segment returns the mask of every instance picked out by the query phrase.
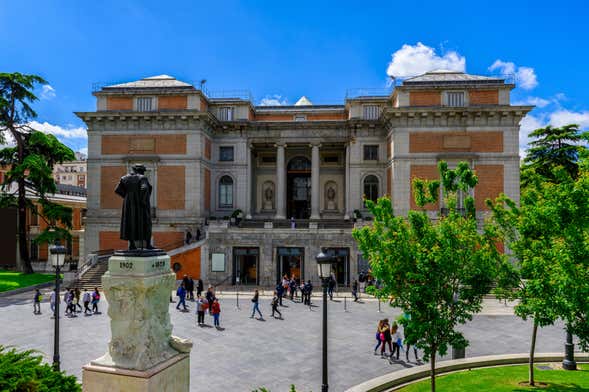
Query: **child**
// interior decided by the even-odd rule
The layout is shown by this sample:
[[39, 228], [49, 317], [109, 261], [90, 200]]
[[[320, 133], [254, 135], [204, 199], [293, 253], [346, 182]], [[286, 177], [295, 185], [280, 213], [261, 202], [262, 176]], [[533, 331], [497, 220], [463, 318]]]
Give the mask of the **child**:
[[219, 315], [220, 317], [220, 305], [217, 298], [214, 298], [213, 303], [211, 307], [211, 314], [213, 315], [214, 321], [214, 325], [216, 328], [220, 328]]

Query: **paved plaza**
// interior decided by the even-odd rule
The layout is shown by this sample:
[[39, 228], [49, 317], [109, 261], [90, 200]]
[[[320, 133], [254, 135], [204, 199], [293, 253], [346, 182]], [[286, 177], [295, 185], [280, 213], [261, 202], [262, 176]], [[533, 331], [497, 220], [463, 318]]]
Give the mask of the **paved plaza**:
[[[263, 385], [273, 392], [287, 391], [290, 384], [295, 383], [299, 392], [319, 391], [321, 383], [321, 300], [314, 298], [315, 306], [311, 312], [307, 306], [286, 300], [282, 309], [284, 320], [270, 318], [270, 297], [262, 298], [260, 306], [266, 321], [250, 319], [250, 295], [240, 295], [241, 310], [236, 309], [235, 294], [220, 295], [222, 330], [196, 327], [193, 303], [189, 302], [190, 313], [179, 313], [171, 303], [170, 310], [175, 335], [193, 339], [194, 345], [191, 355], [191, 391], [249, 391]], [[398, 310], [382, 305], [383, 313], [378, 313], [378, 302], [368, 298], [361, 303], [347, 302], [349, 312], [344, 312], [344, 304], [341, 298], [329, 303], [329, 377], [330, 391], [340, 392], [351, 386], [381, 375], [415, 365], [415, 363], [392, 363], [373, 354], [376, 324], [379, 319], [387, 317], [392, 320], [399, 314]], [[489, 298], [482, 313], [464, 327], [465, 336], [471, 341], [466, 356], [509, 353], [523, 353], [529, 351], [531, 324], [513, 316], [511, 307]], [[53, 326], [46, 294], [42, 308], [42, 315], [32, 315], [31, 292], [0, 299], [0, 344], [42, 351], [50, 363], [52, 358]], [[102, 300], [99, 307], [103, 314], [61, 319], [61, 351], [62, 369], [80, 379], [82, 366], [104, 354], [110, 337], [106, 301]], [[557, 352], [563, 350], [564, 336], [562, 325], [539, 329], [536, 352]], [[207, 314], [206, 323], [212, 326], [212, 319]]]

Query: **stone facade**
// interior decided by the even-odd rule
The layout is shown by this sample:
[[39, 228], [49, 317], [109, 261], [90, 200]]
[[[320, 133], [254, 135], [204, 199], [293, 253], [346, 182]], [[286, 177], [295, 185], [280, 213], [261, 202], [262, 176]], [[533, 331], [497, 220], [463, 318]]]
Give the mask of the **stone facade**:
[[[365, 266], [352, 238], [353, 219], [360, 215], [369, 220], [363, 199], [390, 195], [396, 214], [405, 214], [413, 207], [410, 181], [413, 176], [435, 178], [437, 162], [445, 159], [451, 166], [462, 160], [467, 160], [482, 178], [474, 196], [481, 219], [484, 215], [484, 198], [503, 192], [515, 200], [519, 200], [519, 165], [518, 144], [519, 122], [532, 107], [510, 105], [509, 92], [514, 86], [501, 79], [440, 70], [408, 79], [389, 93], [378, 95], [349, 95], [343, 105], [313, 105], [306, 98], [293, 106], [255, 106], [249, 96], [221, 97], [209, 96], [193, 86], [164, 75], [124, 84], [105, 87], [96, 92], [97, 108], [95, 112], [77, 113], [87, 124], [89, 137], [87, 251], [112, 248], [122, 244], [102, 233], [117, 232], [120, 202], [113, 194], [114, 185], [133, 163], [141, 162], [146, 165], [154, 190], [152, 204], [155, 216], [153, 225], [155, 246], [165, 246], [163, 238], [182, 240], [184, 231], [207, 230], [207, 239], [201, 253], [200, 276], [211, 282], [273, 284], [282, 272], [300, 273], [302, 278], [317, 282], [314, 255], [323, 249], [337, 255], [342, 265], [337, 273], [341, 284], [349, 284]], [[229, 222], [229, 218], [237, 215], [239, 222]], [[431, 206], [432, 214], [443, 206]]]

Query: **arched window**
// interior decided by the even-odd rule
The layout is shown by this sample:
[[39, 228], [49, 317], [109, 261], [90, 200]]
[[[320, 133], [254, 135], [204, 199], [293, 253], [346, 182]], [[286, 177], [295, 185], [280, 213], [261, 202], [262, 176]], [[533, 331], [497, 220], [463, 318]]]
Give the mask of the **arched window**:
[[368, 175], [364, 180], [364, 199], [369, 200], [376, 202], [378, 198], [379, 192], [379, 181], [377, 177], [373, 175]]
[[233, 179], [229, 176], [223, 176], [219, 181], [219, 193], [218, 191], [219, 199], [219, 208], [233, 208]]

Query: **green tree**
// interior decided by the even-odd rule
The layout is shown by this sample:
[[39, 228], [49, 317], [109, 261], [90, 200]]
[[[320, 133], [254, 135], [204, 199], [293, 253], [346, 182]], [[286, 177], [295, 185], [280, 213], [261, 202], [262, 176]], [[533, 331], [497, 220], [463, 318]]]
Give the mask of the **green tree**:
[[2, 186], [5, 191], [11, 183], [15, 183], [17, 190], [13, 193], [4, 192], [0, 200], [2, 206], [13, 206], [17, 208], [18, 218], [18, 235], [20, 262], [18, 266], [21, 271], [27, 273], [33, 272], [31, 265], [27, 244], [26, 212], [28, 207], [34, 212], [38, 212], [27, 198], [27, 188], [36, 194], [42, 207], [41, 215], [55, 231], [43, 233], [38, 240], [47, 241], [57, 237], [67, 236], [59, 224], [64, 224], [67, 228], [71, 226], [71, 209], [49, 202], [45, 194], [55, 192], [55, 184], [51, 173], [54, 164], [75, 159], [73, 152], [58, 141], [55, 137], [35, 131], [26, 124], [37, 115], [30, 105], [38, 99], [33, 92], [35, 85], [47, 83], [44, 79], [36, 75], [27, 75], [19, 73], [0, 73], [0, 141], [5, 142], [7, 132], [12, 138], [17, 146], [3, 149], [0, 153], [0, 162], [10, 168]]
[[516, 315], [524, 319], [532, 318], [533, 325], [529, 365], [529, 384], [534, 385], [534, 358], [537, 328], [553, 324], [559, 317], [564, 320], [569, 331], [577, 335], [586, 350], [589, 344], [589, 173], [582, 165], [575, 178], [563, 167], [554, 168], [549, 181], [536, 173], [530, 177], [527, 186], [523, 188], [520, 208], [503, 194], [493, 202], [487, 201], [492, 210], [495, 223], [508, 243], [515, 259], [511, 267], [504, 269], [498, 290], [501, 297], [518, 300], [515, 310]]
[[549, 125], [544, 128], [540, 128], [531, 132], [529, 136], [536, 139], [530, 142], [530, 147], [527, 151], [527, 155], [522, 168], [522, 178], [524, 185], [528, 183], [528, 177], [534, 172], [549, 180], [554, 181], [553, 169], [560, 166], [564, 168], [571, 177], [576, 178], [578, 171], [578, 161], [580, 154], [587, 148], [581, 143], [589, 141], [589, 136], [587, 132], [582, 132], [577, 124], [570, 124], [562, 127], [553, 127]]
[[497, 238], [493, 227], [487, 226], [480, 233], [477, 227], [473, 198], [467, 195], [479, 180], [466, 163], [461, 162], [455, 170], [449, 170], [445, 162], [440, 162], [439, 167], [442, 184], [438, 181], [415, 180], [414, 185], [416, 203], [421, 207], [428, 203], [437, 203], [440, 184], [448, 212], [433, 222], [424, 211], [410, 211], [407, 217], [394, 216], [390, 199], [381, 197], [376, 203], [366, 201], [367, 206], [374, 216], [373, 225], [354, 230], [353, 235], [360, 249], [369, 260], [373, 274], [383, 285], [374, 293], [380, 297], [393, 298], [390, 305], [401, 308], [408, 316], [399, 320], [403, 326], [407, 343], [423, 349], [424, 359], [430, 361], [431, 373], [431, 390], [435, 392], [435, 355], [445, 355], [449, 346], [464, 348], [469, 344], [460, 331], [456, 330], [457, 326], [465, 323], [481, 310], [483, 295], [490, 291], [499, 268], [506, 263], [503, 255], [499, 253], [495, 245]]

